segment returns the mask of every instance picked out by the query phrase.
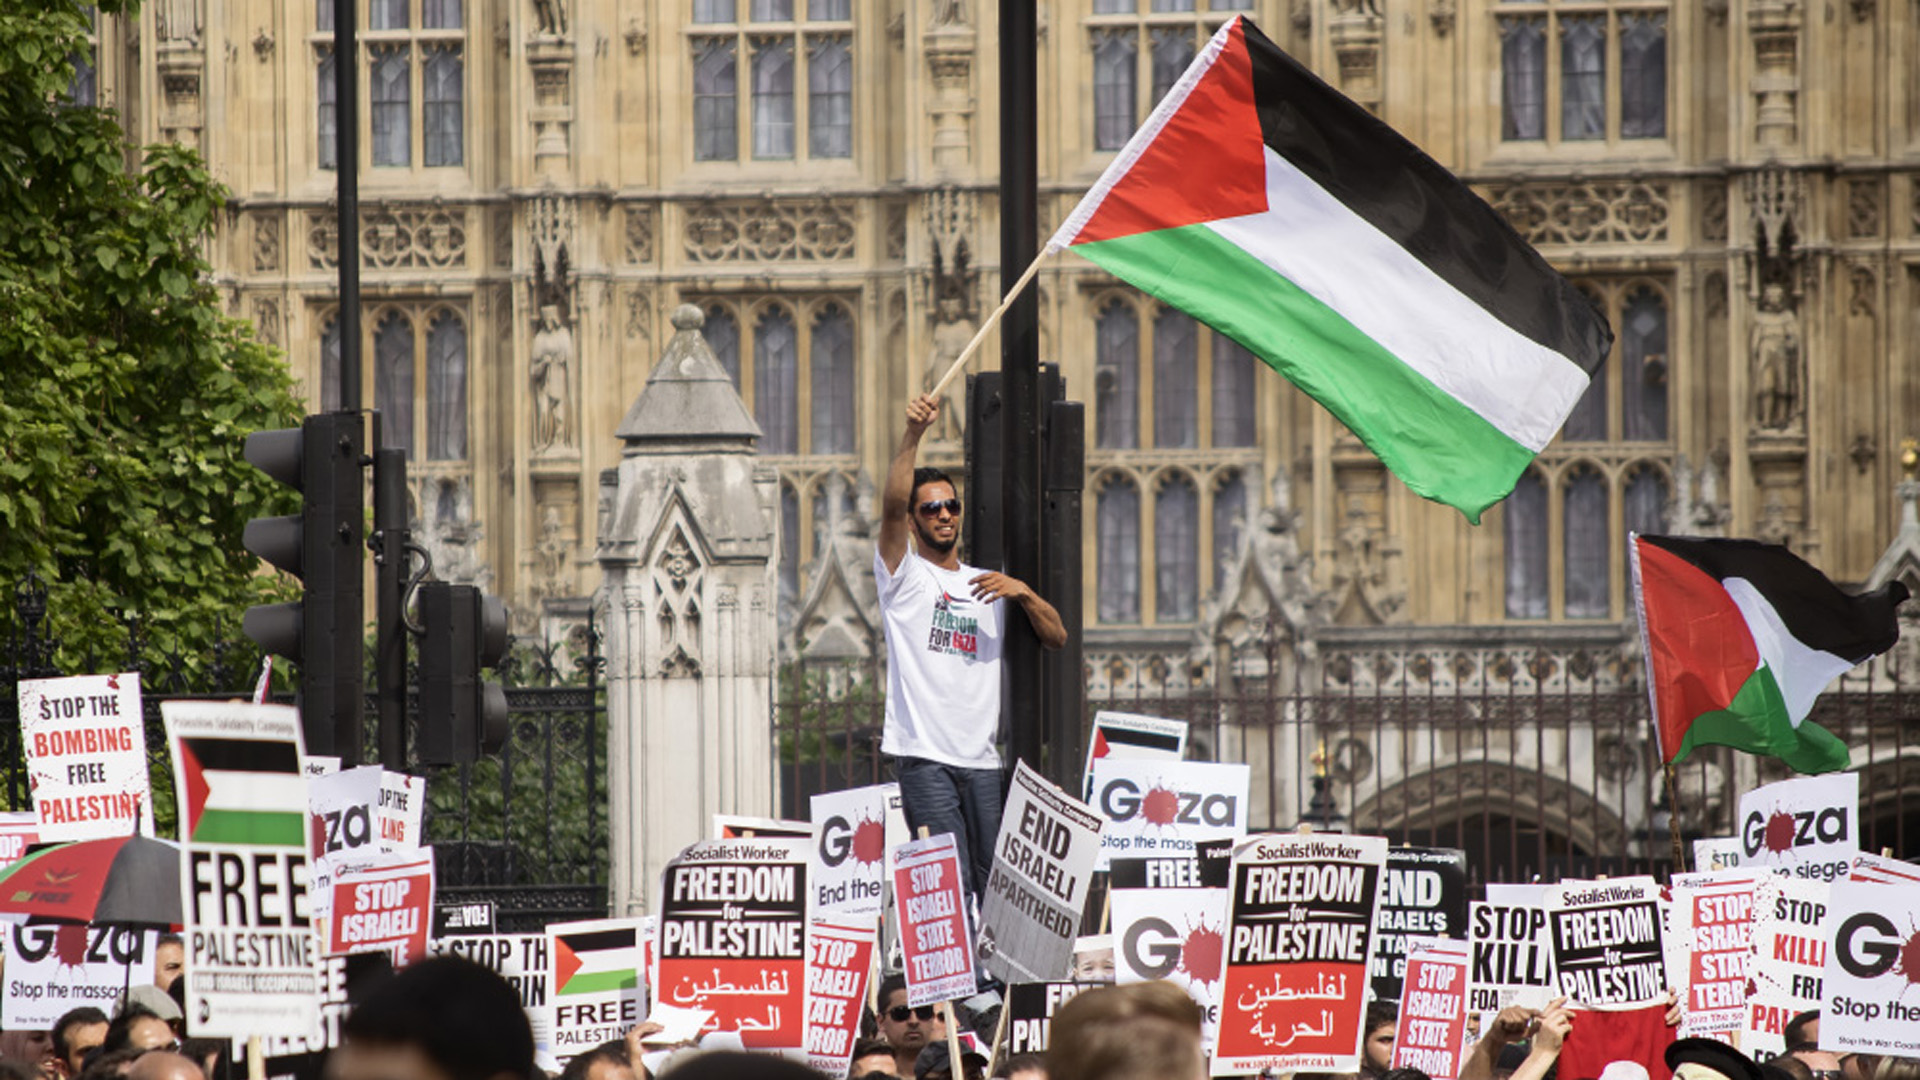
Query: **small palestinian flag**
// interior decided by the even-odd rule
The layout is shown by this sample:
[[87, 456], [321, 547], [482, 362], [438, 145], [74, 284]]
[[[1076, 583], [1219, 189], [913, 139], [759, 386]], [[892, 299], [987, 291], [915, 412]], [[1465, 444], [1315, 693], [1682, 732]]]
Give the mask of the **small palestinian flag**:
[[1414, 492], [1460, 509], [1471, 521], [1508, 494], [1530, 461], [1555, 436], [1611, 347], [1612, 334], [1602, 314], [1557, 273], [1484, 201], [1393, 129], [1313, 76], [1239, 15], [1222, 26], [1049, 242], [1049, 252], [1070, 248], [1141, 290], [1196, 317], [1247, 348], [1332, 412]]
[[1834, 678], [1894, 645], [1899, 635], [1894, 610], [1909, 594], [1899, 581], [1866, 595], [1850, 596], [1785, 547], [1744, 540], [1632, 536], [1633, 571], [1653, 714], [1664, 758], [1675, 763], [1701, 744], [1724, 745], [1781, 759], [1800, 772], [1811, 774], [1848, 768], [1849, 748], [1839, 738], [1807, 719], [1817, 696]]
[[307, 790], [295, 744], [286, 740], [187, 736], [174, 739], [180, 782], [181, 838], [188, 843], [309, 848]]
[[637, 968], [640, 958], [638, 934], [634, 927], [555, 934], [553, 965], [555, 993], [562, 996], [613, 992], [637, 988], [642, 984]]

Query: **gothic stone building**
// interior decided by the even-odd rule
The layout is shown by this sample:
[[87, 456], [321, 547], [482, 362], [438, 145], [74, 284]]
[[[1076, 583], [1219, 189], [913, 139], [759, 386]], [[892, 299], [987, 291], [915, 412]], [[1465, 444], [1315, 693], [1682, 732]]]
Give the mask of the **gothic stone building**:
[[[1840, 581], [1865, 581], [1897, 531], [1899, 457], [1920, 413], [1920, 2], [1900, 0], [1071, 0], [1041, 4], [1039, 136], [1042, 225], [1061, 219], [1217, 25], [1237, 11], [1468, 180], [1605, 309], [1619, 336], [1613, 355], [1561, 436], [1481, 527], [1410, 495], [1335, 422], [1234, 345], [1067, 255], [1041, 272], [1042, 350], [1088, 407], [1085, 640], [1094, 697], [1219, 695], [1278, 664], [1290, 685], [1380, 694], [1418, 669], [1444, 694], [1495, 677], [1623, 688], [1636, 679], [1626, 530], [1749, 535], [1788, 542]], [[876, 649], [864, 540], [905, 401], [957, 351], [997, 293], [995, 6], [978, 0], [360, 0], [360, 117], [339, 117], [332, 98], [331, 0], [149, 0], [134, 19], [103, 21], [75, 93], [120, 109], [134, 138], [195, 145], [234, 195], [211, 252], [230, 305], [285, 351], [316, 409], [337, 398], [333, 130], [360, 125], [364, 385], [391, 442], [411, 450], [418, 520], [443, 575], [487, 584], [533, 624], [578, 616], [594, 589], [598, 477], [621, 453], [614, 431], [670, 335], [666, 314], [689, 301], [761, 432], [758, 453], [778, 474], [784, 650], [789, 657], [871, 655]], [[1428, 767], [1376, 740], [1343, 809], [1376, 824], [1402, 779]], [[1550, 755], [1645, 756], [1588, 739], [1541, 749], [1483, 787], [1519, 784]], [[1304, 777], [1311, 749], [1245, 743], [1219, 749]], [[1353, 661], [1386, 652], [1453, 657], [1438, 668]], [[1268, 816], [1284, 822], [1304, 793], [1276, 778]], [[960, 433], [949, 421], [928, 456], [957, 465]], [[1589, 818], [1590, 789], [1560, 817]], [[1333, 773], [1357, 771], [1336, 744]]]

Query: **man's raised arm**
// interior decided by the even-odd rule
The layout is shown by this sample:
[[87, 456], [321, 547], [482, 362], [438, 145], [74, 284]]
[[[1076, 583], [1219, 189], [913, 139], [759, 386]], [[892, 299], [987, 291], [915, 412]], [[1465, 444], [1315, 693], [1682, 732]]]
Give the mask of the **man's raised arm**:
[[935, 420], [939, 407], [938, 400], [926, 394], [910, 400], [906, 408], [906, 425], [898, 448], [889, 468], [882, 497], [881, 518], [878, 537], [878, 551], [889, 573], [896, 572], [908, 549], [910, 502], [913, 491], [913, 477], [919, 444], [924, 433]]

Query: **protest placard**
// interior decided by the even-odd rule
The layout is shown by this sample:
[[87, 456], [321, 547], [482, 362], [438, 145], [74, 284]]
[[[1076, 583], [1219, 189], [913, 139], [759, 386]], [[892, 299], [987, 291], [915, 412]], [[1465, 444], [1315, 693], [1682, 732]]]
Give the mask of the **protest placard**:
[[1484, 1031], [1498, 1013], [1511, 1005], [1541, 1009], [1556, 995], [1546, 911], [1539, 901], [1544, 888], [1530, 885], [1523, 896], [1508, 895], [1504, 903], [1475, 902], [1470, 905], [1469, 922], [1470, 967], [1469, 1010], [1480, 1019], [1479, 1027]]
[[545, 1011], [552, 1055], [560, 1064], [605, 1042], [620, 1039], [646, 1015], [647, 995], [639, 920], [630, 918], [552, 924], [545, 929], [546, 951], [550, 966], [548, 1006]]
[[[377, 984], [392, 973], [391, 959], [384, 953], [365, 954], [325, 956], [319, 962], [321, 994], [317, 1027], [305, 1037], [269, 1037], [260, 1043], [268, 1080], [323, 1080], [329, 1053], [340, 1046], [341, 1026], [347, 1014]], [[246, 1043], [235, 1039], [233, 1046], [233, 1060], [244, 1060]]]
[[897, 809], [898, 785], [883, 784], [811, 796], [810, 807], [813, 829], [813, 853], [809, 868], [810, 910], [814, 916], [853, 915], [878, 916], [884, 907], [885, 851], [908, 840], [905, 824]]
[[1114, 857], [1111, 867], [1111, 915], [1115, 942], [1115, 982], [1126, 983], [1165, 979], [1183, 988], [1203, 1008], [1202, 1050], [1210, 1054], [1217, 1037], [1229, 899], [1231, 842], [1203, 842], [1194, 856], [1150, 859]]
[[1024, 1054], [1044, 1055], [1049, 1048], [1051, 1020], [1060, 1007], [1080, 993], [1093, 988], [1093, 984], [1053, 981], [1013, 984], [1008, 986], [1002, 1020], [1006, 1034], [1003, 1058]]
[[909, 1005], [914, 1007], [969, 997], [975, 992], [975, 975], [956, 845], [951, 833], [908, 842], [892, 852], [890, 860]]
[[11, 923], [0, 927], [5, 936], [4, 994], [0, 996], [0, 1026], [9, 1031], [46, 1030], [73, 1007], [94, 1006], [111, 1015], [116, 1011], [116, 1001], [130, 981], [143, 982], [149, 978], [156, 933], [148, 930], [75, 924], [59, 925], [30, 925]]
[[1742, 863], [1741, 842], [1739, 837], [1698, 838], [1692, 842], [1695, 871], [1706, 872], [1737, 868]]
[[1213, 1065], [1214, 1075], [1235, 1075], [1265, 1070], [1357, 1072], [1369, 962], [1374, 941], [1373, 922], [1389, 846], [1385, 838], [1303, 834], [1254, 836], [1238, 844], [1233, 851], [1231, 926], [1224, 979], [1219, 1035]]
[[366, 852], [336, 864], [331, 883], [328, 948], [332, 953], [387, 952], [396, 967], [404, 967], [426, 954], [434, 891], [434, 870], [432, 849], [408, 852]]
[[1673, 875], [1671, 888], [1670, 931], [1668, 936], [1669, 982], [1683, 997], [1685, 1009], [1681, 1035], [1729, 1039], [1743, 1027], [1747, 1011], [1748, 968], [1753, 942], [1753, 907], [1757, 878], [1754, 873], [1734, 870], [1711, 873]]
[[1558, 990], [1574, 1004], [1583, 1007], [1637, 1008], [1664, 1002], [1666, 985], [1663, 927], [1659, 885], [1649, 877], [1625, 877], [1602, 881], [1566, 882], [1545, 888], [1544, 897]]
[[767, 839], [811, 838], [814, 832], [812, 823], [762, 817], [722, 814], [714, 814], [713, 819], [713, 839], [726, 840], [752, 838]]
[[497, 908], [493, 900], [447, 900], [436, 896], [433, 914], [431, 937], [436, 938], [465, 935], [491, 935], [496, 933], [497, 921]]
[[309, 823], [299, 713], [287, 706], [175, 701], [161, 705], [172, 755], [184, 860], [181, 886], [186, 925], [185, 993], [197, 1035], [220, 1037], [270, 1036], [305, 1037], [319, 1024], [320, 972], [309, 903]]
[[1827, 920], [1832, 887], [1825, 881], [1764, 873], [1757, 882], [1753, 910], [1753, 958], [1748, 970], [1753, 985], [1747, 1007], [1740, 1045], [1751, 1055], [1785, 1052], [1784, 1030], [1791, 1018], [1806, 1010], [1820, 1008], [1827, 953]]
[[17, 692], [21, 738], [41, 840], [50, 842], [154, 834], [139, 674], [123, 673], [19, 681]]
[[1106, 869], [1110, 857], [1123, 856], [1151, 858], [1192, 856], [1194, 843], [1203, 840], [1238, 840], [1246, 836], [1250, 771], [1248, 765], [1109, 757], [1094, 763], [1092, 804], [1103, 820], [1099, 869]]
[[382, 770], [378, 810], [380, 841], [383, 851], [407, 851], [420, 849], [424, 840], [422, 831], [426, 793], [426, 777]]
[[1466, 941], [1432, 937], [1410, 937], [1407, 941], [1402, 983], [1406, 989], [1400, 1000], [1391, 1067], [1420, 1070], [1433, 1080], [1452, 1080], [1459, 1075], [1465, 1043], [1469, 956]]
[[1741, 867], [1778, 867], [1795, 876], [1831, 882], [1845, 877], [1859, 848], [1857, 827], [1859, 774], [1847, 772], [1793, 778], [1749, 790], [1740, 796], [1736, 818], [1739, 823]]
[[1009, 983], [1053, 980], [1067, 974], [1092, 873], [1100, 850], [1101, 819], [1088, 807], [1039, 775], [1023, 761], [1017, 765], [994, 847], [993, 865], [981, 904], [977, 957], [989, 974]]
[[805, 1050], [809, 1067], [832, 1078], [847, 1076], [852, 1053], [859, 1036], [868, 983], [872, 969], [877, 930], [877, 916], [810, 920], [807, 941]]
[[1832, 891], [1825, 938], [1828, 948], [1823, 978], [1819, 1048], [1838, 1053], [1854, 1052], [1912, 1057], [1920, 1056], [1920, 1000], [1906, 1000], [1904, 996], [1920, 978], [1920, 891], [1909, 884], [1850, 883]]
[[679, 1007], [711, 1010], [711, 1030], [737, 1032], [747, 1049], [803, 1051], [805, 1044], [807, 862], [812, 844], [810, 838], [755, 838], [693, 843], [666, 866], [659, 909], [656, 1000]]
[[1090, 803], [1093, 799], [1094, 769], [1098, 761], [1111, 758], [1180, 761], [1184, 755], [1189, 728], [1185, 721], [1102, 710], [1095, 713], [1083, 774], [1083, 795]]
[[0, 870], [24, 857], [32, 846], [41, 842], [36, 811], [0, 811]]
[[1920, 866], [1903, 860], [1863, 852], [1856, 854], [1852, 862], [1848, 880], [1852, 882], [1883, 884], [1907, 884], [1920, 883]]
[[1400, 1000], [1409, 936], [1440, 937], [1465, 940], [1467, 928], [1467, 856], [1459, 849], [1412, 847], [1390, 848], [1376, 928], [1378, 936], [1371, 963], [1371, 979], [1374, 997], [1386, 1000]]
[[308, 798], [316, 857], [372, 851], [392, 852], [418, 850], [424, 799], [424, 778], [389, 772], [378, 766], [364, 766], [308, 778]]
[[461, 956], [501, 975], [516, 992], [531, 1024], [538, 1056], [544, 1061], [552, 1060], [552, 1010], [549, 1006], [551, 974], [551, 941], [546, 933], [529, 934], [481, 934], [436, 938], [429, 943], [431, 953]]

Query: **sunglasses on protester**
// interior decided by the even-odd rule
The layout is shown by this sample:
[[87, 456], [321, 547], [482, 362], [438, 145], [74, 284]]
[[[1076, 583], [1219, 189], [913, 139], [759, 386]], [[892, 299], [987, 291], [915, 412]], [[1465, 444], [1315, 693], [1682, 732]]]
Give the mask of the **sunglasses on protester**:
[[961, 502], [957, 497], [943, 500], [932, 500], [920, 503], [918, 509], [921, 516], [934, 517], [943, 509], [953, 515], [958, 516], [961, 510]]
[[902, 1023], [912, 1016], [924, 1021], [932, 1019], [935, 1013], [935, 1006], [925, 1005], [916, 1008], [912, 1008], [903, 1005], [894, 1007], [888, 1011], [888, 1016], [893, 1022]]

